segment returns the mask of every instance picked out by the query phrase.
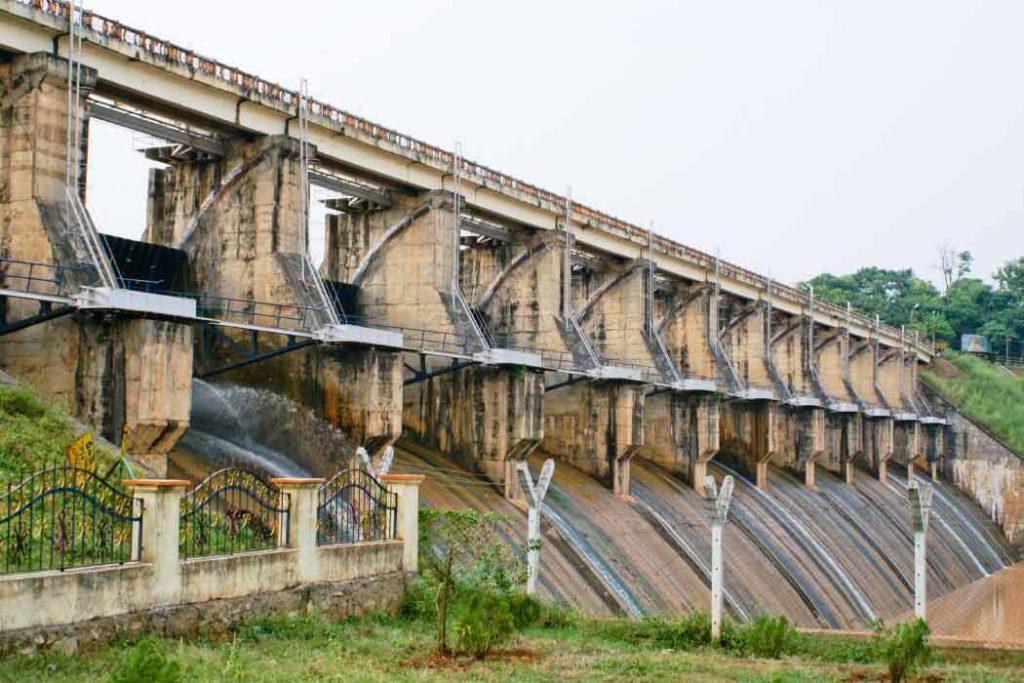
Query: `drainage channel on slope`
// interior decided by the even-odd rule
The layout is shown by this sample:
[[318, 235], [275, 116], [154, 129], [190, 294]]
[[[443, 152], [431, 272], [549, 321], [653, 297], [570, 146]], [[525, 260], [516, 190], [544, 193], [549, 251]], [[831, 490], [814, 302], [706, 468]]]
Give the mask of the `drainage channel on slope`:
[[800, 536], [813, 552], [814, 556], [819, 563], [823, 563], [828, 566], [832, 573], [842, 584], [848, 596], [852, 599], [865, 621], [869, 622], [877, 620], [877, 616], [865, 598], [846, 573], [830, 554], [821, 545], [801, 522], [769, 495], [757, 488], [745, 477], [733, 469], [721, 462], [716, 462], [717, 466], [747, 484], [747, 488], [754, 492], [755, 497], [764, 502], [773, 515], [779, 518], [779, 522], [793, 530]]

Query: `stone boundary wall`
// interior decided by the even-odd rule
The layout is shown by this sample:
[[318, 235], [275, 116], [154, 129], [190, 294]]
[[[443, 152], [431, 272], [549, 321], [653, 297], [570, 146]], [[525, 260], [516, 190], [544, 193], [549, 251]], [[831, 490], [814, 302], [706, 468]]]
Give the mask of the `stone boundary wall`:
[[982, 507], [993, 521], [999, 524], [1010, 543], [1024, 548], [1024, 456], [1017, 454], [999, 439], [961, 413], [950, 403], [922, 382], [918, 387], [928, 401], [945, 408], [947, 412], [946, 451], [939, 461], [940, 474]]
[[201, 635], [215, 639], [229, 635], [242, 620], [282, 613], [295, 614], [320, 612], [335, 620], [381, 610], [390, 612], [397, 609], [403, 594], [406, 576], [404, 572], [397, 571], [373, 576], [342, 581], [308, 584], [277, 591], [260, 593], [238, 598], [229, 598], [154, 608], [64, 625], [31, 627], [0, 633], [0, 657], [51, 649], [68, 654], [101, 646], [118, 637], [135, 638], [147, 634], [169, 637], [196, 637]]
[[[130, 480], [137, 506], [142, 508], [141, 533], [136, 533], [134, 545], [139, 548], [134, 561], [123, 564], [0, 575], [0, 651], [5, 643], [19, 643], [44, 629], [141, 614], [177, 613], [185, 606], [228, 600], [243, 600], [311, 586], [328, 586], [327, 592], [346, 592], [344, 586], [380, 577], [401, 576], [416, 569], [418, 558], [418, 487], [424, 477], [413, 475], [389, 475], [381, 479], [397, 496], [397, 539], [321, 546], [317, 544], [317, 496], [322, 479], [271, 479], [290, 500], [286, 544], [274, 549], [183, 559], [179, 555], [180, 510], [183, 493], [191, 483], [183, 480]], [[147, 617], [132, 618], [127, 621], [145, 625]]]

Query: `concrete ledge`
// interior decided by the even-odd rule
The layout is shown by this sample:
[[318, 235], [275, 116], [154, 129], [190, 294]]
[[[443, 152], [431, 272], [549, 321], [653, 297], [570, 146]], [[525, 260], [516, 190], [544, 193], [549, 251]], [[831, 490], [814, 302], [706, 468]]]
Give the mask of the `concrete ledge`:
[[860, 409], [858, 405], [852, 402], [836, 401], [828, 401], [825, 406], [828, 411], [836, 413], [856, 413], [860, 411]]
[[542, 368], [542, 360], [540, 354], [512, 349], [494, 348], [490, 348], [484, 351], [473, 354], [473, 359], [485, 365], [500, 365], [523, 366], [535, 368]]
[[891, 417], [892, 413], [889, 409], [885, 408], [873, 407], [868, 407], [864, 409], [864, 416], [875, 418], [880, 417]]
[[113, 289], [105, 287], [82, 287], [80, 291], [73, 296], [73, 304], [80, 309], [87, 310], [95, 309], [127, 311], [150, 314], [168, 318], [195, 319], [197, 315], [196, 302], [190, 298], [142, 292], [125, 289]]
[[702, 392], [713, 393], [717, 391], [717, 387], [714, 380], [698, 378], [688, 378], [672, 383], [671, 388], [676, 391], [687, 392]]
[[149, 313], [163, 317], [174, 317], [192, 319], [196, 319], [196, 300], [180, 297], [104, 287], [83, 287], [72, 299], [75, 305], [84, 310], [96, 309], [109, 310], [124, 310], [140, 313]]
[[823, 403], [819, 398], [812, 396], [794, 396], [786, 401], [786, 404], [795, 407], [822, 407]]
[[354, 344], [400, 349], [404, 344], [403, 335], [398, 331], [376, 328], [345, 324], [329, 325], [314, 331], [314, 338], [325, 343]]
[[739, 392], [739, 398], [746, 400], [776, 400], [775, 393], [770, 389], [749, 387]]
[[919, 417], [917, 413], [910, 412], [906, 411], [894, 411], [892, 415], [893, 419], [897, 421], [904, 422], [915, 422], [919, 420]]
[[638, 368], [632, 368], [610, 365], [602, 365], [587, 372], [586, 375], [596, 380], [614, 380], [642, 382], [642, 371]]
[[924, 425], [946, 425], [948, 421], [943, 418], [936, 417], [932, 416], [922, 416], [920, 419], [920, 423]]

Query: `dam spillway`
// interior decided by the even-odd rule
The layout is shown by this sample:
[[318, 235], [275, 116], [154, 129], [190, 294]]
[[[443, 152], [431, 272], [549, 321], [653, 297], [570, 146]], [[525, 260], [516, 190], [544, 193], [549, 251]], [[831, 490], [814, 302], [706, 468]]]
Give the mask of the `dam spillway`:
[[[829, 473], [820, 473], [813, 489], [785, 470], [769, 469], [769, 488], [762, 490], [728, 464], [711, 464], [713, 476], [734, 475], [737, 484], [732, 513], [726, 528], [725, 607], [732, 619], [745, 622], [760, 614], [784, 614], [800, 627], [862, 629], [876, 619], [891, 620], [912, 607], [912, 538], [903, 476], [891, 473], [886, 484], [862, 475], [851, 485]], [[541, 593], [554, 603], [592, 615], [672, 615], [705, 609], [709, 593], [710, 538], [707, 502], [676, 476], [657, 465], [642, 460], [633, 463], [631, 499], [620, 499], [587, 473], [560, 462], [542, 512], [543, 554], [539, 584]], [[186, 435], [172, 459], [186, 466], [222, 462], [227, 453], [232, 463], [276, 474], [297, 473], [323, 475], [350, 462], [351, 444], [346, 438], [291, 401], [261, 390], [196, 382], [192, 433]], [[939, 482], [929, 548], [929, 584], [936, 599], [1008, 567], [1013, 551], [981, 510], [952, 486]], [[467, 508], [499, 514], [500, 537], [519, 553], [525, 544], [525, 509], [504, 497], [489, 480], [434, 450], [404, 439], [398, 448], [394, 470], [427, 475], [421, 491], [421, 504], [435, 508]], [[301, 454], [299, 434], [321, 433], [319, 444], [338, 456], [313, 462]], [[545, 456], [540, 452], [530, 458], [530, 466], [538, 469]]]

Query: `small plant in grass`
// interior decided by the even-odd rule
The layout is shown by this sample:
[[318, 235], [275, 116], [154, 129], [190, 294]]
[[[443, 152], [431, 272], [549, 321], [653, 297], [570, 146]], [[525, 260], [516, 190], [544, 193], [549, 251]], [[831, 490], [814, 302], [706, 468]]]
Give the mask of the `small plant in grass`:
[[150, 638], [145, 638], [126, 650], [109, 678], [110, 683], [179, 683], [182, 679], [180, 665], [172, 659], [168, 658], [162, 645], [157, 641]]
[[927, 664], [932, 654], [928, 638], [931, 630], [922, 618], [913, 621], [903, 622], [890, 629], [880, 625], [875, 630], [876, 651], [879, 657], [887, 666], [890, 679], [893, 683], [899, 683], [919, 667]]
[[[420, 573], [432, 596], [436, 646], [440, 654], [450, 654], [449, 628], [453, 620], [458, 649], [480, 657], [526, 624], [527, 616], [535, 619], [540, 613], [521, 597], [516, 597], [525, 583], [525, 572], [521, 561], [499, 537], [496, 526], [497, 516], [492, 514], [481, 515], [473, 510], [424, 510], [420, 510]], [[413, 593], [407, 597], [405, 608], [411, 613], [422, 612], [426, 606], [423, 594]]]
[[756, 657], [776, 659], [790, 651], [796, 642], [796, 631], [785, 616], [772, 617], [762, 614], [749, 624], [739, 629], [738, 637], [739, 645], [743, 651]]

